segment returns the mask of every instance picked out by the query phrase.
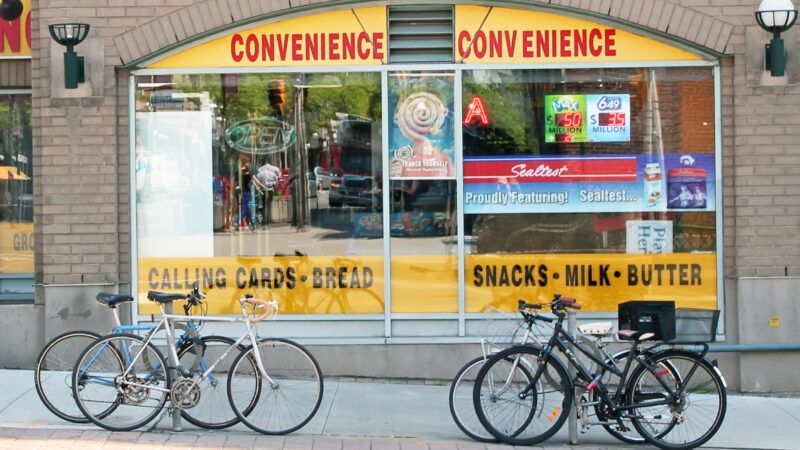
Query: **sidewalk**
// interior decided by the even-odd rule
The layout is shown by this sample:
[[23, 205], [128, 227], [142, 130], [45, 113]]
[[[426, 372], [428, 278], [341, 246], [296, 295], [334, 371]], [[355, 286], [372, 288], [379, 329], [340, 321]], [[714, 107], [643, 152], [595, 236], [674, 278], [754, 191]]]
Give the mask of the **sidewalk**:
[[[448, 405], [449, 386], [418, 383], [385, 382], [380, 380], [326, 379], [323, 403], [312, 421], [298, 432], [286, 437], [261, 436], [240, 425], [225, 431], [206, 431], [197, 429], [186, 423], [182, 432], [172, 433], [170, 417], [162, 417], [151, 432], [110, 433], [88, 424], [72, 424], [56, 418], [40, 402], [33, 385], [32, 370], [0, 370], [0, 448], [81, 448], [86, 450], [96, 448], [270, 448], [292, 450], [310, 449], [319, 450], [353, 449], [362, 450], [424, 450], [455, 449], [476, 450], [488, 447], [465, 437], [452, 421]], [[800, 427], [800, 397], [760, 397], [735, 395], [729, 392], [727, 414], [720, 430], [705, 448], [744, 449], [800, 449], [797, 431]], [[579, 446], [569, 446], [566, 424], [560, 433], [546, 443], [545, 448], [614, 449], [631, 449], [648, 448], [622, 444], [608, 435], [598, 426], [579, 436]]]

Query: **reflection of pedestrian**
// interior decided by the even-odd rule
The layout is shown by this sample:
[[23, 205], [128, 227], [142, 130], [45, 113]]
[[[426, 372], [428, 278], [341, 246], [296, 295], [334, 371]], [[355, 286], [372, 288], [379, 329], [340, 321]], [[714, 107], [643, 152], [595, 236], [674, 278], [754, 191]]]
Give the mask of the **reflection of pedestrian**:
[[693, 200], [693, 194], [689, 190], [686, 184], [681, 184], [680, 186], [681, 192], [674, 198], [670, 200], [670, 203], [674, 203], [678, 201], [680, 202], [679, 205], [680, 207], [685, 208], [689, 206], [689, 202]]
[[700, 186], [696, 186], [695, 189], [694, 198], [695, 206], [697, 207], [704, 208], [706, 205], [706, 201], [707, 197]]
[[263, 199], [263, 208], [264, 214], [261, 225], [265, 225], [269, 223], [271, 214], [271, 207], [274, 190], [278, 184], [281, 173], [281, 169], [268, 163], [264, 163], [258, 170], [256, 174], [251, 180]]
[[412, 213], [413, 209], [413, 201], [416, 196], [420, 186], [419, 184], [419, 180], [407, 180], [402, 182], [401, 193], [402, 216], [404, 232], [409, 233], [413, 231]]
[[242, 230], [253, 226], [253, 222], [251, 212], [251, 203], [253, 203], [253, 193], [250, 191], [254, 188], [252, 185], [252, 175], [250, 169], [250, 157], [243, 157], [240, 165], [241, 175], [240, 195], [239, 218], [238, 229]]

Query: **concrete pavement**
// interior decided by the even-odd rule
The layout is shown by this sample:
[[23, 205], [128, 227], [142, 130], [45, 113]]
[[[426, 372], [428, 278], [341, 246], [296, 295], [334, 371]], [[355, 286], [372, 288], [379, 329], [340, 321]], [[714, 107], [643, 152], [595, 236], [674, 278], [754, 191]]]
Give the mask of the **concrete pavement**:
[[[240, 425], [229, 430], [212, 432], [196, 429], [186, 423], [183, 432], [172, 432], [170, 418], [165, 416], [151, 429], [128, 433], [110, 433], [88, 424], [74, 424], [57, 419], [41, 404], [33, 386], [32, 370], [0, 370], [0, 449], [33, 448], [134, 448], [271, 448], [289, 450], [391, 449], [396, 450], [476, 450], [488, 447], [470, 440], [452, 422], [448, 405], [449, 383], [414, 380], [383, 380], [332, 378], [326, 379], [322, 406], [310, 423], [294, 434], [284, 437], [261, 436]], [[717, 435], [707, 444], [706, 448], [743, 449], [800, 449], [797, 431], [800, 427], [800, 397], [743, 396], [729, 393], [726, 419]], [[543, 448], [618, 449], [648, 448], [621, 444], [598, 427], [578, 436], [580, 445], [569, 446], [566, 426]]]

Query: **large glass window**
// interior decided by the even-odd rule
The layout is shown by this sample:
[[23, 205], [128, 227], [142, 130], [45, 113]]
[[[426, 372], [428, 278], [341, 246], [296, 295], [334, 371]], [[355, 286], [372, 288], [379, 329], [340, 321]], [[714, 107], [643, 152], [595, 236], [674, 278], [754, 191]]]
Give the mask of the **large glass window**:
[[33, 300], [32, 282], [34, 269], [33, 232], [33, 171], [31, 125], [31, 94], [0, 94], [0, 300]]
[[[433, 313], [458, 311], [457, 243], [455, 133], [453, 117], [454, 71], [446, 72], [389, 72], [389, 110], [393, 117], [389, 134], [389, 159], [391, 191], [391, 235], [392, 313]], [[419, 290], [424, 285], [424, 296]]]
[[139, 293], [152, 289], [181, 291], [196, 281], [211, 293], [211, 312], [236, 312], [238, 296], [270, 288], [279, 300], [282, 313], [383, 313], [383, 238], [381, 106], [380, 74], [374, 73], [285, 73], [281, 74], [220, 74], [153, 76], [137, 77], [136, 158]]
[[711, 68], [625, 68], [619, 69], [501, 70], [465, 70], [463, 88], [465, 125], [463, 129], [465, 228], [468, 243], [466, 265], [467, 312], [481, 312], [489, 306], [512, 308], [518, 298], [538, 300], [559, 292], [580, 297], [590, 311], [615, 311], [617, 302], [632, 299], [674, 299], [684, 306], [716, 307], [716, 212], [714, 80]]

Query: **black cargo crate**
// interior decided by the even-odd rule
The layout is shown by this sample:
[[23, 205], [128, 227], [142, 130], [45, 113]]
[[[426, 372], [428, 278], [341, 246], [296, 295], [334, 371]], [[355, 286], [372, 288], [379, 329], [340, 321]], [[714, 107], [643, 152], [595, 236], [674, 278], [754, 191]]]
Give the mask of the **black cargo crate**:
[[675, 305], [674, 301], [629, 301], [618, 304], [618, 312], [619, 330], [631, 330], [643, 332], [650, 332], [654, 333], [654, 340], [672, 341], [676, 335], [675, 324]]
[[680, 308], [675, 311], [675, 337], [671, 342], [680, 343], [715, 342], [720, 311], [716, 310], [684, 308]]

